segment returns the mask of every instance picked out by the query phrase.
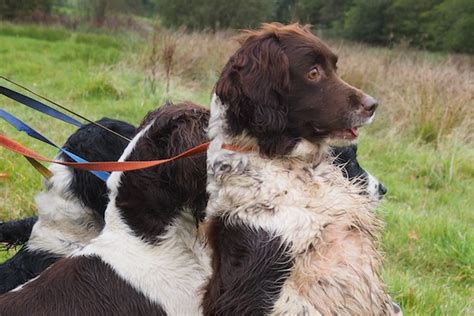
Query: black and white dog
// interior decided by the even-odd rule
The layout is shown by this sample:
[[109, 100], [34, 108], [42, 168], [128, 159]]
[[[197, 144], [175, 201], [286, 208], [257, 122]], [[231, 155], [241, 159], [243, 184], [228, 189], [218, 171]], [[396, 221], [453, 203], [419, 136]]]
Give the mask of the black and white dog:
[[[36, 205], [38, 209], [38, 217], [31, 217], [23, 220], [8, 222], [0, 224], [0, 241], [12, 245], [26, 242], [14, 256], [0, 265], [0, 293], [4, 293], [22, 284], [36, 276], [60, 258], [68, 255], [87, 244], [90, 240], [98, 235], [104, 224], [103, 218], [105, 209], [108, 202], [107, 191], [105, 183], [90, 172], [70, 168], [60, 165], [51, 165], [49, 169], [54, 176], [44, 181], [44, 190], [36, 196]], [[63, 148], [89, 161], [116, 161], [120, 156], [127, 145], [127, 141], [93, 124], [87, 124], [80, 128], [68, 138]], [[108, 118], [103, 118], [98, 123], [126, 137], [132, 138], [135, 133], [135, 128], [128, 123]], [[72, 161], [66, 154], [60, 153], [56, 158], [65, 161]]]
[[[196, 315], [200, 313], [200, 302], [199, 289], [209, 274], [209, 256], [197, 233], [197, 224], [202, 218], [207, 199], [205, 153], [160, 166], [131, 172], [113, 172], [107, 182], [110, 200], [105, 213], [105, 225], [101, 233], [82, 249], [52, 265], [35, 279], [14, 290], [0, 296], [0, 315]], [[205, 130], [210, 112], [202, 107], [190, 104], [164, 106], [149, 114], [138, 129], [138, 133], [122, 154], [120, 161], [149, 160], [168, 158], [207, 141]]]
[[357, 156], [358, 144], [350, 144], [350, 145], [339, 147], [331, 147], [331, 153], [334, 158], [334, 164], [340, 167], [345, 177], [352, 181], [358, 182], [364, 188], [363, 193], [374, 196], [380, 200], [387, 192], [387, 188], [373, 176], [360, 166]]

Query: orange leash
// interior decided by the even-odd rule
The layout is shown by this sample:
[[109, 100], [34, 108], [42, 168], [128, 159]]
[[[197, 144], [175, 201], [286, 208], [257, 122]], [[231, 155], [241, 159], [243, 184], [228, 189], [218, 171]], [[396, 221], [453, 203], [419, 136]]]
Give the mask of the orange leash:
[[[59, 164], [78, 169], [93, 171], [105, 171], [109, 172], [116, 171], [127, 171], [143, 169], [160, 165], [182, 158], [189, 157], [198, 154], [206, 152], [209, 146], [209, 142], [201, 144], [189, 149], [182, 153], [170, 158], [158, 160], [144, 161], [102, 162], [93, 162], [81, 163], [60, 161], [49, 159], [35, 152], [12, 140], [1, 134], [0, 135], [0, 146], [22, 155], [29, 160], [31, 159], [41, 161]], [[236, 151], [249, 151], [249, 148], [242, 148], [231, 145], [224, 145], [223, 148]]]

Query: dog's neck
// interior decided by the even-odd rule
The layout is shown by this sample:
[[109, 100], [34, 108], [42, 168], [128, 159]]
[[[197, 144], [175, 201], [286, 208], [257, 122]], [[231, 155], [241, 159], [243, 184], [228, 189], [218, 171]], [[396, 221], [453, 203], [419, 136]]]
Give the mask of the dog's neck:
[[[152, 244], [159, 244], [162, 240], [161, 236], [166, 234], [168, 228], [177, 218], [185, 213], [191, 214], [191, 210], [180, 202], [172, 197], [166, 198], [167, 191], [159, 185], [159, 175], [156, 170], [151, 169], [128, 172], [113, 172], [109, 178], [107, 185], [109, 189], [109, 198], [116, 206], [113, 210], [119, 213], [120, 218], [124, 222], [134, 235], [140, 238], [145, 242]], [[137, 134], [126, 148], [119, 161], [143, 159], [142, 152], [146, 151], [148, 147], [143, 147], [143, 143], [146, 143], [146, 138], [154, 123], [152, 122]]]
[[[246, 132], [244, 132], [238, 135], [230, 135], [226, 115], [227, 105], [222, 103], [217, 95], [214, 94], [211, 101], [210, 110], [211, 115], [210, 118], [208, 131], [208, 135], [211, 142], [208, 154], [212, 157], [213, 153], [220, 151], [225, 144], [247, 149], [245, 151], [259, 152], [258, 141]], [[317, 164], [329, 154], [329, 146], [324, 141], [318, 144], [312, 143], [302, 138], [289, 153], [281, 157], [275, 157], [272, 159], [282, 159], [294, 158], [306, 161], [313, 164]]]

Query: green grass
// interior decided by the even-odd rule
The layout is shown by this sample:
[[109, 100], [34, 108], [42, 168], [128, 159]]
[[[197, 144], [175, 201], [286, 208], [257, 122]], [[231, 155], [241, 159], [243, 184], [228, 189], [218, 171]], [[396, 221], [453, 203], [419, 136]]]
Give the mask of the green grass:
[[365, 136], [360, 141], [360, 160], [364, 167], [369, 170], [385, 183], [389, 190], [381, 210], [387, 224], [383, 235], [383, 246], [386, 256], [386, 264], [383, 275], [395, 300], [401, 303], [406, 315], [468, 315], [472, 313], [474, 236], [472, 227], [474, 222], [474, 162], [471, 151], [464, 150], [463, 146], [446, 149], [454, 155], [435, 150], [432, 146], [398, 139], [379, 139], [375, 136]]
[[[140, 67], [130, 62], [139, 57], [140, 48], [136, 43], [140, 39], [122, 36], [112, 37], [104, 34], [72, 33], [59, 29], [34, 26], [20, 26], [0, 23], [0, 61], [0, 74], [11, 79], [26, 85], [33, 90], [52, 99], [92, 120], [96, 120], [105, 116], [125, 120], [138, 125], [145, 114], [169, 98], [176, 101], [189, 99], [206, 105], [209, 101], [209, 95], [196, 90], [184, 89], [172, 91], [168, 94], [164, 93], [164, 82], [158, 82], [158, 93], [150, 93]], [[0, 148], [0, 172], [8, 172], [8, 179], [4, 180], [0, 179], [0, 220], [7, 220], [34, 213], [34, 193], [41, 189], [40, 177], [24, 158]], [[0, 99], [2, 108], [23, 120], [57, 144], [62, 144], [73, 131], [74, 127], [29, 109], [2, 96]], [[56, 150], [44, 144], [33, 140], [2, 121], [0, 125], [0, 131], [32, 149], [51, 157], [55, 155]], [[2, 85], [17, 89], [6, 82], [1, 82]]]
[[[389, 123], [396, 120], [382, 119], [387, 113], [382, 104], [381, 113], [374, 124], [362, 132], [359, 149], [360, 162], [364, 167], [386, 184], [389, 192], [379, 211], [386, 221], [382, 239], [386, 260], [383, 275], [392, 296], [403, 308], [405, 315], [473, 315], [474, 199], [474, 147], [453, 135], [436, 144], [425, 137], [392, 130]], [[126, 120], [137, 125], [145, 114], [168, 99], [176, 101], [191, 100], [201, 104], [208, 104], [211, 87], [210, 82], [216, 73], [209, 70], [209, 79], [190, 83], [185, 80], [186, 72], [172, 78], [170, 94], [164, 93], [164, 82], [159, 79], [156, 93], [151, 93], [140, 64], [146, 42], [133, 34], [117, 35], [94, 33], [74, 33], [63, 29], [0, 24], [0, 73], [94, 120], [106, 116]], [[23, 157], [0, 149], [0, 172], [8, 172], [8, 177], [0, 181], [0, 221], [35, 214], [34, 194], [41, 189], [40, 177]], [[58, 144], [62, 144], [75, 128], [38, 113], [0, 96], [1, 107], [19, 117]], [[0, 125], [0, 132], [47, 156], [53, 157], [56, 150], [19, 133], [2, 121]], [[369, 53], [375, 56], [381, 52], [378, 48], [371, 48]], [[0, 261], [12, 254], [0, 252]], [[431, 58], [429, 54], [423, 53], [422, 61]]]

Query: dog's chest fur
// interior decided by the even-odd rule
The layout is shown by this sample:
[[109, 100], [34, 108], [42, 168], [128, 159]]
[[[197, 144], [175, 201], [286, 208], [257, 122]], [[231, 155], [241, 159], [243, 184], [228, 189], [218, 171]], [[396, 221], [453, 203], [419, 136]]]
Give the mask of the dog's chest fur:
[[198, 292], [206, 277], [210, 274], [209, 259], [203, 245], [195, 233], [195, 223], [190, 215], [184, 214], [169, 226], [167, 233], [163, 235], [161, 243], [157, 246], [144, 243], [139, 237], [134, 236], [129, 227], [124, 224], [118, 215], [112, 208], [113, 202], [106, 213], [108, 224], [101, 235], [76, 255], [83, 256], [97, 256], [112, 267], [115, 273], [152, 302], [159, 305], [170, 315], [196, 315], [200, 313]]
[[27, 246], [32, 251], [45, 251], [60, 256], [67, 256], [72, 252], [83, 247], [99, 234], [104, 224], [104, 220], [93, 210], [86, 206], [68, 189], [73, 178], [73, 173], [68, 167], [53, 164], [48, 168], [53, 172], [53, 176], [47, 189], [39, 194], [35, 197], [39, 218], [32, 230]]
[[373, 213], [373, 203], [367, 195], [361, 195], [358, 187], [348, 181], [337, 167], [324, 160], [316, 162], [301, 158], [263, 159], [256, 153], [241, 153], [220, 149], [222, 142], [218, 139], [213, 142], [208, 153], [208, 189], [210, 196], [207, 213], [211, 218], [222, 217], [229, 224], [243, 225], [256, 229], [262, 229], [281, 239], [287, 248], [293, 261], [292, 270], [281, 289], [279, 297], [273, 305], [273, 314], [278, 315], [327, 315], [332, 314], [345, 315], [377, 315], [389, 313], [390, 305], [377, 271], [381, 262], [375, 246], [378, 222]]

